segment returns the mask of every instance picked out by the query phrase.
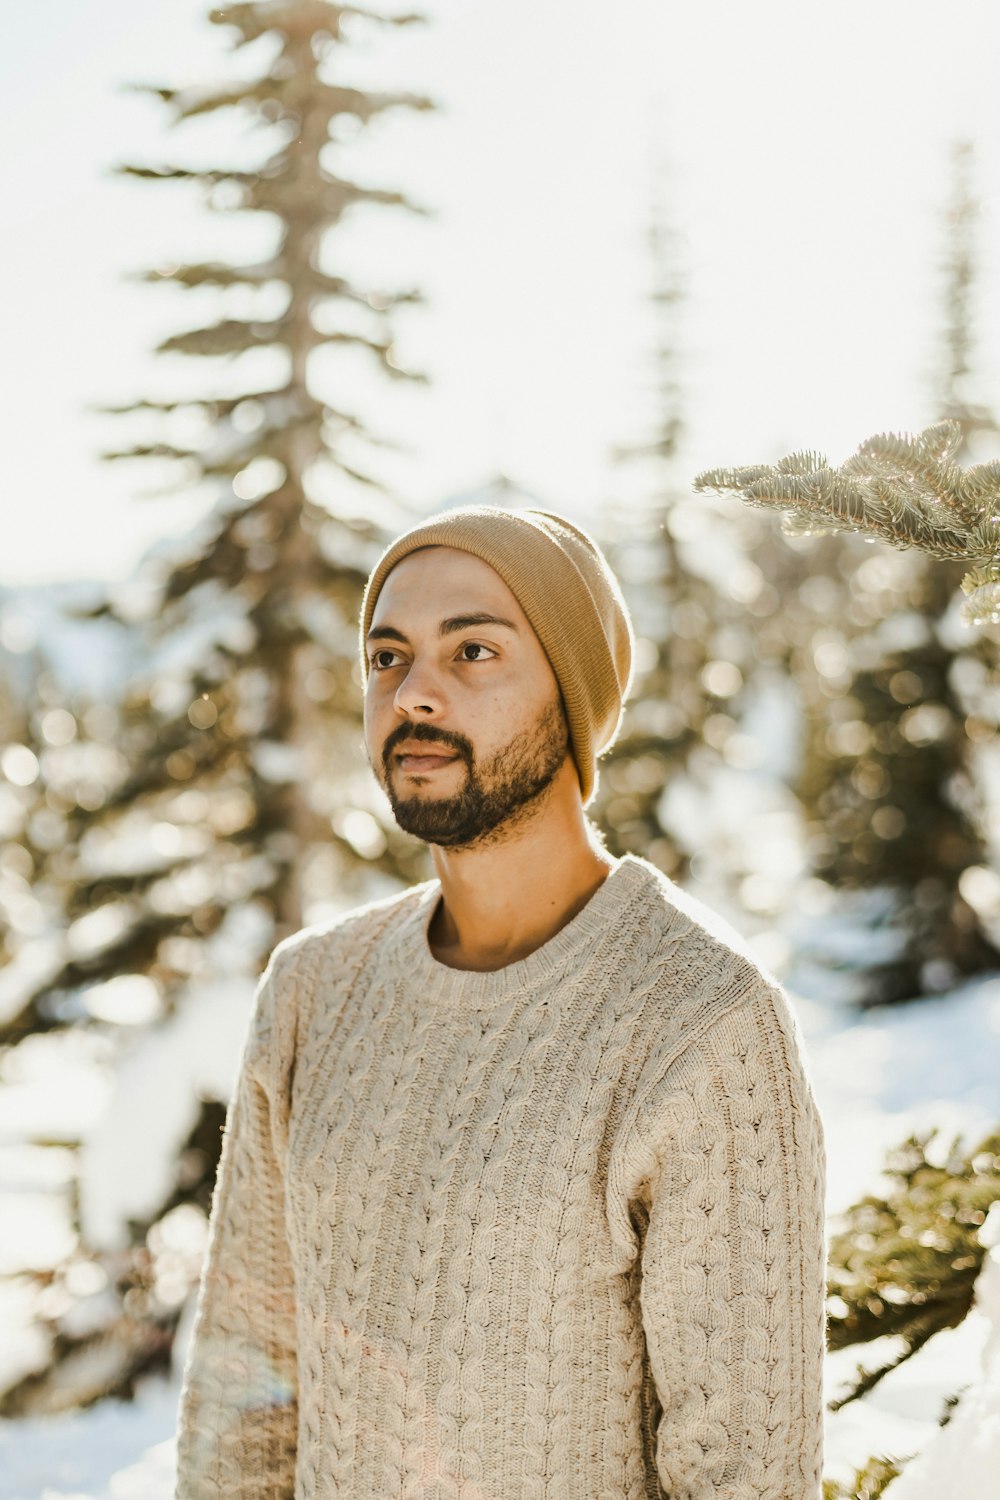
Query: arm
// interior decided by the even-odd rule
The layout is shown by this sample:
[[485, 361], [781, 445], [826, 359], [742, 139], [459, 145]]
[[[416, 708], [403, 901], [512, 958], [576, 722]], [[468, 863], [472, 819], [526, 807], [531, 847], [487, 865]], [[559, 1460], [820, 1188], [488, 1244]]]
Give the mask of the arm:
[[656, 1464], [661, 1487], [675, 1500], [819, 1500], [823, 1437], [822, 1376], [825, 1341], [825, 1158], [822, 1126], [804, 1064], [797, 1023], [781, 988], [756, 975], [743, 997], [715, 1019], [649, 1083], [636, 1103], [622, 1177], [633, 1188], [642, 1223], [640, 1307], [650, 1368], [662, 1409], [656, 1435]]
[[286, 945], [278, 946], [260, 980], [226, 1123], [212, 1206], [208, 1240], [181, 1392], [177, 1441], [177, 1500], [243, 1500], [294, 1496], [297, 1430], [295, 1289], [284, 1215], [283, 1149], [287, 1130], [288, 1090], [294, 1058], [294, 978], [281, 958]]

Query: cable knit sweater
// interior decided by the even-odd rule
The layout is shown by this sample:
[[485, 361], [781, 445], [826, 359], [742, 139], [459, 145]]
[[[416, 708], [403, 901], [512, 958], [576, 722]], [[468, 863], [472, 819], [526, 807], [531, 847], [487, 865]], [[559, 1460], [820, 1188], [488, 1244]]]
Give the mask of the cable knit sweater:
[[177, 1500], [725, 1500], [817, 1500], [820, 1492], [825, 1261], [823, 1136], [796, 1021], [785, 994], [726, 923], [643, 860], [627, 855], [573, 920], [530, 956], [491, 973], [453, 970], [433, 958], [427, 931], [441, 892], [436, 880], [297, 933], [277, 946], [260, 982], [227, 1123], [180, 1403]]

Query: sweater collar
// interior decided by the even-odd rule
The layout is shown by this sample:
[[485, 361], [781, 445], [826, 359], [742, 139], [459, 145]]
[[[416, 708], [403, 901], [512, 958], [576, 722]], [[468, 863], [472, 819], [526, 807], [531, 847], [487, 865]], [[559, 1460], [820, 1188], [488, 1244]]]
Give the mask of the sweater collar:
[[665, 877], [643, 859], [629, 854], [618, 860], [585, 906], [552, 938], [524, 958], [492, 971], [460, 970], [440, 963], [434, 956], [428, 941], [429, 928], [441, 896], [441, 883], [435, 878], [414, 890], [415, 903], [398, 936], [409, 983], [419, 986], [422, 998], [446, 1008], [482, 1008], [515, 998], [553, 982], [567, 969], [578, 975], [580, 960], [612, 931], [619, 935], [624, 917], [639, 895], [649, 891], [652, 883]]

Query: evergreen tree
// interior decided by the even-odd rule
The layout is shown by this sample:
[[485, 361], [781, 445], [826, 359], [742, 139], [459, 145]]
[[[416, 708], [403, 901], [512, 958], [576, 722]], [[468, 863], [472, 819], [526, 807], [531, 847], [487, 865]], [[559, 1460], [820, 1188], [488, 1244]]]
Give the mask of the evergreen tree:
[[[761, 876], [753, 815], [797, 823], [797, 812], [785, 783], [797, 764], [798, 709], [788, 665], [811, 621], [809, 605], [796, 594], [810, 564], [781, 538], [773, 538], [758, 516], [708, 509], [685, 492], [677, 466], [685, 438], [682, 379], [678, 371], [684, 290], [679, 234], [669, 221], [662, 168], [654, 183], [654, 201], [648, 243], [652, 282], [649, 323], [654, 332], [651, 430], [648, 440], [617, 447], [614, 455], [633, 478], [632, 499], [608, 509], [617, 521], [605, 523], [608, 549], [628, 597], [638, 638], [635, 685], [617, 742], [602, 759], [596, 812], [614, 854], [631, 850], [645, 855], [680, 883], [692, 880], [704, 894], [742, 921], [748, 912], [772, 915], [782, 905], [781, 883]], [[787, 875], [794, 879], [794, 863], [781, 848]], [[777, 583], [787, 583], [790, 601], [783, 599]], [[762, 720], [772, 721], [761, 739]]]
[[930, 384], [930, 397], [938, 410], [938, 418], [958, 422], [963, 440], [956, 457], [961, 461], [973, 461], [985, 455], [979, 451], [982, 437], [995, 439], [1000, 430], [996, 415], [988, 405], [976, 402], [969, 387], [974, 380], [973, 362], [975, 317], [974, 306], [976, 275], [975, 222], [980, 209], [973, 189], [974, 142], [959, 138], [952, 146], [953, 198], [946, 217], [949, 228], [949, 252], [946, 265], [943, 375], [940, 367], [934, 369]]
[[[956, 1137], [945, 1155], [929, 1149], [938, 1132], [932, 1130], [909, 1138], [886, 1157], [886, 1190], [868, 1194], [848, 1209], [830, 1243], [828, 1277], [828, 1347], [839, 1350], [891, 1336], [899, 1347], [890, 1357], [881, 1356], [870, 1370], [859, 1364], [845, 1393], [828, 1404], [833, 1412], [861, 1398], [893, 1371], [916, 1354], [940, 1331], [957, 1327], [974, 1306], [990, 1323], [996, 1310], [987, 1279], [994, 1267], [987, 1263], [995, 1238], [991, 1226], [1000, 1193], [1000, 1134], [994, 1131], [969, 1150]], [[874, 1456], [847, 1486], [825, 1480], [823, 1500], [856, 1500], [879, 1495], [914, 1455]], [[957, 1407], [967, 1433], [982, 1413], [982, 1405], [965, 1408], [966, 1384], [944, 1399], [938, 1421], [942, 1428], [950, 1423]], [[986, 1373], [983, 1386], [972, 1385], [978, 1400], [990, 1380]]]
[[[16, 966], [24, 934], [37, 928], [41, 893], [32, 889], [37, 873], [38, 846], [44, 822], [44, 787], [41, 780], [43, 745], [37, 721], [16, 670], [16, 658], [0, 653], [0, 916], [0, 1025], [4, 1015], [19, 1008], [19, 977]], [[30, 653], [42, 692], [47, 685], [43, 668], [34, 649]]]
[[[948, 369], [939, 400], [946, 416], [915, 438], [888, 434], [870, 438], [836, 471], [820, 453], [792, 453], [775, 464], [706, 472], [695, 479], [695, 489], [736, 490], [754, 505], [784, 510], [783, 530], [792, 537], [841, 533], [836, 586], [843, 604], [820, 644], [820, 692], [812, 694], [808, 751], [799, 789], [810, 814], [814, 871], [842, 892], [837, 932], [825, 912], [812, 939], [817, 958], [845, 969], [851, 997], [870, 1005], [948, 989], [959, 977], [998, 966], [1000, 954], [965, 896], [964, 872], [980, 867], [984, 857], [975, 780], [970, 770], [965, 706], [959, 696], [960, 662], [975, 642], [956, 641], [948, 614], [959, 586], [988, 596], [988, 569], [968, 571], [968, 561], [989, 556], [994, 543], [987, 499], [1000, 483], [1000, 465], [988, 463], [961, 470], [971, 434], [997, 426], [988, 411], [968, 404], [961, 395], [972, 339], [968, 296], [973, 260], [969, 239], [972, 203], [964, 173], [970, 148], [958, 147], [957, 199], [948, 218], [954, 227], [948, 281]], [[905, 556], [867, 556], [850, 532], [861, 532], [916, 550]]]
[[[192, 1093], [187, 1129], [162, 1143], [166, 1161], [150, 1162], [149, 1183], [115, 1187], [107, 1128], [81, 1184], [79, 1252], [40, 1281], [55, 1282], [65, 1297], [48, 1296], [53, 1366], [17, 1383], [0, 1402], [3, 1413], [50, 1410], [129, 1392], [138, 1373], [166, 1362], [181, 1306], [199, 1272], [199, 1253], [175, 1254], [195, 1204], [206, 1212], [218, 1159], [223, 1088], [204, 1096], [195, 1018], [229, 1005], [242, 1022], [256, 975], [274, 943], [307, 922], [396, 885], [418, 868], [422, 852], [386, 819], [362, 756], [355, 629], [363, 581], [384, 539], [377, 512], [397, 521], [365, 453], [389, 440], [371, 433], [358, 413], [325, 402], [314, 390], [309, 357], [326, 344], [365, 352], [391, 380], [426, 380], [403, 366], [394, 342], [395, 309], [422, 301], [418, 291], [364, 285], [322, 267], [326, 238], [356, 206], [373, 204], [424, 212], [402, 193], [354, 181], [330, 162], [342, 125], [368, 127], [390, 111], [434, 108], [424, 96], [357, 89], [343, 80], [350, 39], [357, 27], [400, 27], [423, 19], [316, 0], [257, 1], [210, 11], [211, 23], [229, 28], [236, 50], [267, 38], [272, 48], [259, 76], [210, 86], [146, 88], [171, 108], [175, 123], [239, 108], [278, 138], [257, 169], [123, 166], [121, 172], [141, 180], [199, 182], [216, 210], [270, 214], [277, 228], [273, 251], [255, 264], [199, 262], [150, 270], [145, 280], [254, 296], [256, 309], [207, 321], [163, 341], [156, 352], [248, 362], [238, 389], [99, 408], [155, 417], [166, 433], [107, 453], [107, 458], [176, 460], [182, 476], [217, 488], [220, 500], [194, 537], [152, 549], [137, 579], [86, 614], [126, 621], [149, 641], [150, 666], [132, 678], [119, 709], [118, 764], [106, 772], [101, 793], [60, 808], [68, 930], [57, 970], [25, 993], [2, 1038], [10, 1045], [36, 1029], [77, 1023], [104, 1035], [120, 1081], [109, 1115], [126, 1134], [131, 1126], [127, 1097], [156, 1048], [179, 1069], [170, 1087]], [[126, 1040], [107, 989], [114, 982], [120, 1006], [158, 1004], [152, 1034]], [[100, 1312], [83, 1331], [73, 1287], [92, 1283], [79, 1267], [96, 1263], [107, 1281]], [[283, 378], [260, 381], [265, 351], [285, 368]]]
[[[95, 809], [103, 799], [105, 782], [115, 776], [124, 758], [112, 743], [118, 719], [106, 698], [114, 695], [130, 651], [126, 633], [105, 620], [81, 626], [68, 613], [95, 595], [92, 584], [71, 583], [0, 590], [0, 912], [0, 1036], [9, 1036], [27, 1003], [61, 968], [60, 951], [67, 925], [66, 889], [73, 876], [68, 822], [80, 808]], [[52, 1016], [37, 1017], [37, 1027], [57, 1024]]]
[[887, 1156], [885, 1173], [890, 1182], [884, 1194], [868, 1194], [850, 1208], [829, 1245], [828, 1348], [835, 1351], [892, 1334], [901, 1339], [902, 1351], [868, 1371], [859, 1365], [851, 1390], [830, 1405], [834, 1412], [863, 1396], [893, 1370], [914, 1356], [938, 1332], [961, 1324], [972, 1306], [974, 1289], [986, 1252], [978, 1233], [992, 1204], [1000, 1197], [1000, 1133], [993, 1133], [964, 1151], [959, 1138], [954, 1139], [943, 1162], [931, 1160], [927, 1150], [938, 1134], [935, 1130], [910, 1137]]
[[637, 638], [636, 681], [618, 740], [602, 761], [594, 815], [604, 828], [610, 850], [618, 857], [629, 849], [648, 858], [677, 880], [684, 878], [691, 854], [670, 830], [663, 805], [664, 792], [703, 744], [703, 729], [712, 704], [701, 678], [710, 656], [710, 628], [716, 612], [716, 590], [685, 566], [678, 541], [671, 529], [671, 513], [680, 501], [675, 471], [679, 446], [683, 442], [682, 387], [677, 373], [679, 316], [684, 292], [676, 233], [669, 223], [661, 192], [657, 192], [647, 238], [653, 283], [649, 302], [655, 342], [652, 352], [654, 415], [649, 441], [615, 448], [614, 457], [622, 463], [640, 463], [651, 476], [625, 514], [625, 521], [606, 540], [611, 559], [628, 596]]
[[823, 1480], [823, 1500], [878, 1500], [887, 1493], [891, 1480], [897, 1477], [901, 1471], [896, 1462], [889, 1458], [874, 1456], [861, 1469], [857, 1470], [851, 1483], [846, 1485], [833, 1480]]

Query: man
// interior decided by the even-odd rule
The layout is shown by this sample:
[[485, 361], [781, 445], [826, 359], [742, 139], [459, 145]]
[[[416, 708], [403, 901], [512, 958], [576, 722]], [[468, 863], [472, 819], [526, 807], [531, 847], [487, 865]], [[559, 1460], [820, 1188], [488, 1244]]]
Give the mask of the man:
[[820, 1493], [825, 1250], [823, 1133], [787, 997], [731, 928], [641, 858], [611, 859], [586, 816], [600, 751], [613, 741], [630, 681], [632, 630], [618, 585], [591, 537], [548, 512], [470, 507], [433, 517], [394, 542], [370, 575], [362, 610], [366, 745], [398, 823], [430, 845], [437, 879], [294, 935], [277, 946], [262, 978], [229, 1115], [181, 1401], [177, 1500], [260, 1497], [302, 1500], [817, 1500]]

